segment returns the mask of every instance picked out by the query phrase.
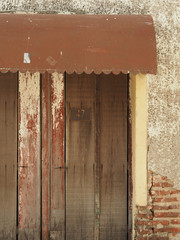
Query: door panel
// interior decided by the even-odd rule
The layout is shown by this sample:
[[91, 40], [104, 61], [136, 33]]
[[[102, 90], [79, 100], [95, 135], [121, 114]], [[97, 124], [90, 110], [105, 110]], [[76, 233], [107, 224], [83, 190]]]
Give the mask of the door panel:
[[51, 228], [50, 239], [55, 240], [64, 239], [65, 235], [65, 204], [64, 173], [64, 130], [65, 126], [64, 121], [64, 78], [63, 74], [53, 73], [51, 76], [51, 135], [52, 133], [51, 140], [51, 180], [50, 178], [51, 186], [51, 218], [50, 220], [51, 224]]
[[112, 74], [110, 75], [100, 75], [100, 101], [101, 105], [100, 110], [100, 159], [102, 167], [101, 176], [101, 181], [100, 185], [101, 191], [100, 207], [101, 211], [100, 218], [100, 240], [120, 240], [125, 240], [127, 237], [127, 76], [122, 74], [117, 76]]
[[17, 212], [17, 150], [17, 74], [8, 73], [6, 74], [0, 74], [0, 239], [7, 239], [16, 240], [16, 232], [17, 218], [16, 220]]
[[42, 239], [44, 240], [49, 239], [54, 240], [65, 239], [65, 195], [64, 172], [64, 131], [65, 127], [64, 120], [64, 78], [63, 74], [55, 73], [51, 74], [46, 73], [42, 75]]
[[41, 188], [41, 157], [40, 124], [40, 74], [38, 73], [31, 74], [27, 72], [28, 73], [19, 73], [19, 143], [18, 176], [18, 240], [24, 240], [26, 239], [31, 240], [39, 240], [41, 232]]
[[114, 240], [119, 239], [123, 240], [127, 239], [127, 75], [122, 74], [118, 75], [97, 75], [93, 74], [89, 75], [81, 74], [83, 75], [72, 74], [74, 75], [67, 75], [66, 92], [66, 159], [67, 163], [66, 202], [66, 240], [77, 239], [89, 239]]
[[50, 93], [51, 95], [50, 89], [51, 83], [50, 85], [50, 80], [49, 73], [46, 72], [46, 73], [42, 75], [42, 95], [41, 93], [42, 99], [42, 151], [42, 239], [44, 240], [48, 240], [49, 238], [50, 224], [50, 192], [51, 188], [50, 183], [50, 179], [51, 173], [50, 175], [51, 161], [51, 150], [50, 146], [51, 140], [51, 135], [50, 118], [51, 120], [50, 113]]
[[80, 75], [75, 74], [71, 75], [67, 75], [66, 92], [66, 149], [67, 180], [66, 185], [66, 239], [71, 240], [83, 239], [92, 240], [94, 235], [94, 175], [95, 151], [95, 122], [94, 117], [95, 108], [95, 85], [96, 79], [95, 75], [86, 75], [84, 74]]
[[[17, 74], [0, 74], [0, 172], [0, 239], [11, 239], [15, 240], [18, 233], [18, 239], [69, 240], [106, 240], [127, 239], [127, 76], [123, 74], [117, 75], [74, 74], [66, 76], [66, 93], [64, 93], [64, 75], [56, 73], [51, 74], [45, 73], [40, 79], [40, 74], [19, 73], [19, 117], [17, 117]], [[17, 182], [17, 154], [18, 152], [18, 178]], [[18, 232], [16, 232], [17, 219], [18, 221]], [[17, 138], [19, 138], [18, 147], [17, 151]], [[66, 121], [64, 116], [66, 107]], [[66, 106], [63, 104], [66, 97]], [[19, 128], [17, 137], [17, 124]]]

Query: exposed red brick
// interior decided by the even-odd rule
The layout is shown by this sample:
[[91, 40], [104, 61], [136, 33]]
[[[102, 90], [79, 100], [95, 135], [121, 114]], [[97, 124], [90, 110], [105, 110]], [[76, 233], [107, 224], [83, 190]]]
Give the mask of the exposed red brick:
[[137, 229], [138, 234], [142, 235], [151, 234], [152, 234], [152, 229], [144, 230], [142, 228], [142, 230], [138, 228]]
[[137, 208], [141, 211], [146, 210], [147, 210], [147, 206], [141, 206]]
[[164, 187], [162, 188], [167, 187], [173, 187], [173, 184], [166, 182], [156, 182], [158, 183], [153, 183], [153, 187]]
[[154, 232], [162, 232], [175, 233], [179, 233], [180, 232], [180, 228], [177, 228], [173, 227], [175, 228], [169, 227], [171, 228], [166, 228], [154, 229]]
[[171, 224], [180, 224], [180, 220], [176, 220], [175, 218], [175, 220], [171, 220]]
[[164, 180], [168, 181], [168, 178], [165, 176], [158, 175], [154, 175], [153, 178], [154, 181]]
[[173, 198], [156, 198], [155, 197], [154, 202], [178, 202], [179, 200], [175, 197]]
[[140, 214], [139, 212], [138, 217], [139, 218], [148, 219], [152, 219], [153, 218], [152, 214]]
[[169, 217], [180, 217], [180, 212], [157, 212], [159, 213], [155, 212], [154, 215], [154, 216], [158, 218]]
[[156, 225], [161, 224], [165, 226], [169, 225], [169, 221], [167, 220], [157, 220], [149, 221], [151, 220], [147, 221], [138, 221], [137, 224], [142, 226], [146, 225], [150, 226], [148, 225], [153, 226], [158, 226]]
[[137, 240], [148, 240], [148, 238], [146, 237], [138, 237]]
[[161, 237], [157, 236], [159, 237], [155, 236], [151, 236], [153, 237], [138, 237], [137, 240], [169, 240], [169, 237]]
[[161, 190], [152, 190], [151, 193], [152, 196], [163, 196], [170, 195], [179, 194], [180, 192], [179, 190], [167, 190], [169, 191]]
[[169, 240], [169, 237], [158, 237], [160, 236], [156, 237], [158, 236], [152, 236], [154, 237], [149, 237], [149, 239], [147, 240]]
[[[138, 216], [136, 224], [137, 230], [136, 234], [137, 236], [136, 240], [166, 240], [173, 239], [176, 235], [180, 233], [180, 190], [173, 188], [173, 183], [166, 177], [161, 176], [156, 174], [152, 172], [149, 172], [148, 175], [149, 180], [148, 181], [149, 192], [148, 199], [148, 205], [146, 206], [138, 207]], [[172, 211], [167, 210], [178, 210], [178, 212]]]
[[154, 210], [163, 210], [176, 209], [180, 209], [180, 205], [176, 205], [162, 206], [156, 205], [151, 208]]

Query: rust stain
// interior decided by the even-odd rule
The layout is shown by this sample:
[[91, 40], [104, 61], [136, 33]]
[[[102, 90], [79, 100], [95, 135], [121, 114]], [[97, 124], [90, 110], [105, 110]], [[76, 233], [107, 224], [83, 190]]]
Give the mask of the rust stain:
[[27, 114], [27, 120], [28, 118], [27, 125], [27, 129], [32, 131], [32, 134], [37, 134], [36, 131], [33, 131], [36, 129], [37, 119], [37, 115], [32, 115], [34, 116]]
[[[112, 72], [116, 74], [129, 72], [136, 73], [151, 73], [155, 74], [157, 70], [156, 55], [156, 47], [155, 32], [152, 17], [148, 15], [116, 15], [116, 19], [111, 15], [82, 15], [48, 15], [10, 14], [0, 14], [0, 27], [3, 31], [3, 35], [0, 38], [1, 53], [2, 59], [0, 67], [0, 71], [5, 72], [9, 70], [14, 71], [20, 70], [22, 72], [28, 71], [33, 72], [37, 71], [42, 73], [47, 70], [51, 72], [66, 72], [71, 73], [75, 72], [80, 73], [84, 72], [88, 73], [108, 73]], [[23, 62], [24, 51], [27, 47], [27, 38], [28, 40], [28, 51], [31, 55], [31, 60], [28, 64]], [[8, 20], [8, 28], [6, 23]]]

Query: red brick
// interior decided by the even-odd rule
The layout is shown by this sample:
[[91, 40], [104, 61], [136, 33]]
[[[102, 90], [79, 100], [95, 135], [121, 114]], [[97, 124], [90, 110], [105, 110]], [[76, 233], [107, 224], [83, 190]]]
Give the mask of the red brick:
[[153, 183], [153, 187], [164, 187], [162, 188], [167, 187], [173, 187], [173, 184], [166, 182], [156, 182], [158, 183]]
[[169, 210], [169, 206], [153, 206], [152, 209], [155, 210]]
[[137, 240], [148, 240], [148, 238], [146, 237], [138, 237]]
[[167, 190], [169, 191], [161, 190], [152, 190], [151, 193], [152, 196], [164, 196], [176, 194], [179, 194], [180, 192], [179, 190]]
[[153, 226], [158, 226], [156, 225], [161, 224], [165, 226], [169, 225], [169, 221], [167, 220], [153, 220], [151, 221], [138, 221], [137, 224], [143, 226], [141, 225], [146, 226], [144, 225]]
[[153, 206], [152, 209], [155, 210], [163, 210], [176, 209], [180, 209], [180, 205], [173, 205], [165, 206], [161, 206], [155, 205], [157, 206]]
[[180, 212], [157, 212], [159, 213], [155, 212], [154, 215], [154, 216], [158, 218], [167, 217], [180, 217]]
[[149, 237], [148, 240], [169, 240], [169, 237], [162, 237], [152, 236], [154, 237]]
[[171, 224], [180, 224], [180, 220], [171, 220]]
[[166, 180], [167, 181], [168, 180], [166, 176], [154, 175], [153, 178], [154, 181]]
[[139, 212], [138, 217], [138, 218], [151, 219], [153, 218], [152, 214], [140, 214]]
[[147, 206], [140, 206], [137, 208], [141, 211], [147, 210]]
[[154, 229], [154, 232], [162, 232], [175, 233], [179, 233], [180, 232], [180, 228], [174, 228], [170, 227], [172, 228], [166, 228]]
[[180, 190], [171, 190], [170, 193], [171, 195], [176, 194], [180, 194]]
[[156, 198], [155, 197], [154, 202], [178, 202], [178, 199], [176, 198]]
[[137, 227], [137, 231], [139, 235], [141, 235], [152, 234], [152, 229], [145, 230], [141, 230], [138, 228]]
[[[167, 179], [167, 177], [162, 176], [151, 173], [151, 178], [149, 178], [150, 183], [153, 179], [153, 186], [151, 186], [151, 191], [148, 197], [149, 201], [147, 206], [138, 207], [138, 211], [139, 211], [138, 215], [137, 228], [137, 240], [169, 240], [169, 237], [173, 239], [176, 235], [180, 233], [180, 190], [173, 188], [173, 183]], [[177, 213], [170, 210], [178, 210]], [[151, 214], [151, 210], [154, 212]]]

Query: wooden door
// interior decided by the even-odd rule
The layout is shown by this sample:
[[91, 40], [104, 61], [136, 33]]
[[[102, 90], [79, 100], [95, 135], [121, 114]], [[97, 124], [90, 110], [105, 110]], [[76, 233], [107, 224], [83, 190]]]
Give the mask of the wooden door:
[[0, 74], [0, 239], [5, 239], [16, 240], [17, 213], [17, 74], [8, 73], [6, 74]]
[[40, 77], [40, 73], [19, 73], [19, 79], [17, 74], [0, 74], [0, 182], [0, 239], [5, 239], [68, 240], [106, 240], [127, 239], [127, 76], [123, 74], [117, 75], [74, 74], [66, 76], [66, 84], [63, 74], [55, 73], [51, 74], [45, 73]]
[[120, 74], [116, 76], [112, 74], [108, 75], [101, 74], [101, 75], [72, 74], [67, 76], [66, 81], [66, 173], [66, 240], [97, 239], [106, 240], [127, 239], [127, 75]]

